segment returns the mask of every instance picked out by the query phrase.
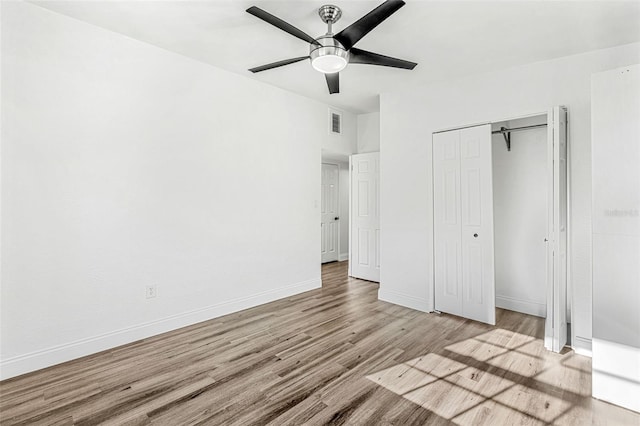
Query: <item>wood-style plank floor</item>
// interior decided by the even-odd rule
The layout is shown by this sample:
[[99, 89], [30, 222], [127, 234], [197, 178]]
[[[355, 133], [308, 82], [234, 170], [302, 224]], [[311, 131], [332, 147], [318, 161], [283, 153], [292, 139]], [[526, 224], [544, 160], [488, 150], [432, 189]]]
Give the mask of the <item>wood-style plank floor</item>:
[[543, 319], [499, 309], [497, 326], [490, 326], [448, 315], [426, 314], [377, 300], [378, 284], [346, 277], [346, 262], [323, 265], [323, 288], [133, 343], [23, 376], [0, 382], [0, 423], [4, 425], [84, 425], [103, 424], [126, 425], [285, 425], [304, 424], [405, 425], [444, 424], [493, 425], [530, 424], [640, 424], [640, 415], [590, 398], [591, 360], [573, 353], [555, 354], [543, 350]]

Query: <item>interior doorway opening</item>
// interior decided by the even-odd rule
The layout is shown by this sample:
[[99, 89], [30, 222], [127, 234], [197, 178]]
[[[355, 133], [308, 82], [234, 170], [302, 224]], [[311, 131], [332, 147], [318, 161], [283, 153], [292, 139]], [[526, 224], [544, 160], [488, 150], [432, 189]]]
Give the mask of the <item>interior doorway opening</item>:
[[321, 240], [320, 255], [322, 264], [339, 261], [348, 261], [349, 255], [349, 157], [345, 155], [323, 153], [321, 165], [320, 224]]
[[[541, 317], [546, 317], [546, 296], [547, 217], [548, 203], [547, 184], [547, 114], [539, 116], [501, 122], [492, 124], [492, 162], [493, 188], [495, 289], [496, 307]], [[521, 129], [508, 132], [498, 132], [504, 129]]]

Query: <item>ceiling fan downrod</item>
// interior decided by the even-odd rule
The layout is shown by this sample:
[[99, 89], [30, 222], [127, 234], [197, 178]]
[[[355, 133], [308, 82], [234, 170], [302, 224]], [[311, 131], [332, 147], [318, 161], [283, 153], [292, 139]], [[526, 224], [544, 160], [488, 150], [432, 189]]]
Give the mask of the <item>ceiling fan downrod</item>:
[[341, 9], [334, 5], [324, 5], [319, 8], [318, 13], [322, 21], [326, 23], [328, 27], [327, 35], [333, 35], [332, 30], [332, 25], [337, 22], [340, 18], [342, 14]]

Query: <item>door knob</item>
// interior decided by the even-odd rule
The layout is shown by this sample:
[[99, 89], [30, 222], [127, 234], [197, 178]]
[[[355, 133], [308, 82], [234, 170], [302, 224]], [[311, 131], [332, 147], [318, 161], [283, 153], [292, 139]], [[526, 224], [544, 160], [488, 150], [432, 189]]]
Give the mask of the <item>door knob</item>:
[[334, 220], [339, 220], [339, 217], [335, 217]]
[[473, 234], [474, 238], [477, 238], [479, 236], [477, 235], [479, 234], [475, 233]]

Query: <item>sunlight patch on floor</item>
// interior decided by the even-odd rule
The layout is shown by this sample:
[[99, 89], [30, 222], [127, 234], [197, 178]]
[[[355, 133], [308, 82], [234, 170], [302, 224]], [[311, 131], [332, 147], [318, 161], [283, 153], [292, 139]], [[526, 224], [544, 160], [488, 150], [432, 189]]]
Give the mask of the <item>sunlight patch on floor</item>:
[[563, 383], [576, 383], [586, 373], [578, 368], [563, 368], [562, 362], [571, 362], [568, 357], [545, 353], [541, 342], [533, 337], [502, 329], [497, 329], [451, 344], [436, 353], [429, 353], [367, 376], [369, 380], [446, 419], [459, 424], [520, 424], [552, 423], [572, 410], [573, 404], [562, 399], [565, 391], [572, 393]]

